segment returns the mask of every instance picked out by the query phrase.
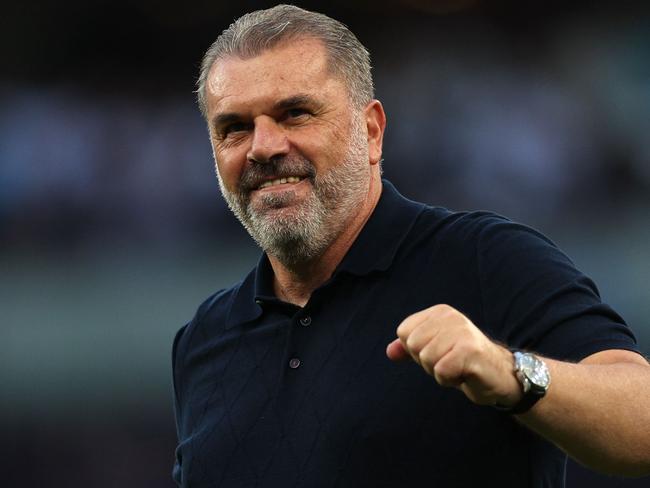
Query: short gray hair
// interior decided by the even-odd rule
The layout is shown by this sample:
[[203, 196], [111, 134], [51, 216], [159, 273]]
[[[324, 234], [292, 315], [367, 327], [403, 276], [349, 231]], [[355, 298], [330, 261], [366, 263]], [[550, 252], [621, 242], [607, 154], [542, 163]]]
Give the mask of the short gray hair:
[[254, 57], [284, 41], [299, 38], [313, 38], [322, 41], [329, 56], [328, 62], [330, 71], [341, 78], [347, 87], [350, 100], [355, 107], [360, 108], [364, 106], [374, 98], [374, 87], [371, 73], [370, 56], [368, 51], [345, 25], [323, 14], [305, 10], [292, 5], [278, 5], [273, 8], [251, 12], [240, 17], [225, 30], [209, 48], [203, 58], [196, 89], [199, 108], [206, 118], [205, 84], [210, 70], [215, 61], [230, 56], [235, 56], [245, 59]]

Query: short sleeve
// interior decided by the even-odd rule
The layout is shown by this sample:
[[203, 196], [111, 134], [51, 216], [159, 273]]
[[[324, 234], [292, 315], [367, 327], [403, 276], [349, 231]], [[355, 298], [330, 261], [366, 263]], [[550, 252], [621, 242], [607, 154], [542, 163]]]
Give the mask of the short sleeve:
[[509, 347], [531, 350], [556, 359], [578, 361], [594, 353], [608, 349], [623, 349], [639, 352], [635, 337], [623, 319], [610, 307], [602, 301], [595, 283], [576, 268], [569, 258], [548, 239], [537, 231], [496, 216], [485, 218], [477, 243], [477, 261], [484, 316], [490, 330]]

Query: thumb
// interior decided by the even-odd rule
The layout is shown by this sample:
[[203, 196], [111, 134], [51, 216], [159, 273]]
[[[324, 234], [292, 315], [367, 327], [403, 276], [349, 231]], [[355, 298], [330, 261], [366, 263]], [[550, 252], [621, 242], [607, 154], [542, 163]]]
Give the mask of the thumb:
[[397, 338], [390, 343], [389, 343], [386, 349], [386, 353], [387, 357], [393, 361], [399, 361], [407, 359], [410, 359], [410, 355], [404, 348], [399, 338]]

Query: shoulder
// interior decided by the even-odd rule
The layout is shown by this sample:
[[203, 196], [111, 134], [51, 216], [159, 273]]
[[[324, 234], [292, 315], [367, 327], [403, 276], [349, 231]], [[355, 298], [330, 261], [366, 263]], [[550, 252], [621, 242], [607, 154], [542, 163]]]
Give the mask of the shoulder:
[[487, 210], [463, 211], [455, 211], [442, 207], [426, 206], [420, 216], [418, 225], [423, 226], [452, 237], [461, 238], [473, 237], [480, 238], [497, 234], [503, 234], [524, 233], [544, 240], [550, 244], [554, 244], [539, 231], [529, 226], [514, 221], [502, 215]]
[[207, 323], [219, 327], [222, 323], [224, 326], [234, 299], [243, 282], [243, 281], [231, 287], [219, 290], [208, 297], [199, 305], [191, 321], [186, 324], [178, 330], [173, 341], [172, 356], [174, 363], [177, 357], [183, 355], [179, 352], [184, 350], [196, 334], [204, 329]]
[[582, 276], [571, 259], [547, 236], [531, 226], [516, 222], [504, 216], [488, 211], [454, 212], [448, 210], [443, 215], [439, 209], [430, 209], [438, 215], [440, 239], [444, 242], [448, 254], [461, 257], [467, 265], [473, 265], [475, 271], [481, 280], [494, 278], [511, 283], [518, 283], [532, 279], [571, 281]]
[[488, 211], [455, 211], [440, 207], [427, 206], [420, 215], [413, 229], [412, 235], [414, 240], [432, 242], [440, 248], [457, 255], [471, 256], [478, 259], [491, 256], [503, 255], [519, 250], [530, 250], [559, 252], [553, 241], [539, 231], [531, 227], [514, 221], [504, 216]]

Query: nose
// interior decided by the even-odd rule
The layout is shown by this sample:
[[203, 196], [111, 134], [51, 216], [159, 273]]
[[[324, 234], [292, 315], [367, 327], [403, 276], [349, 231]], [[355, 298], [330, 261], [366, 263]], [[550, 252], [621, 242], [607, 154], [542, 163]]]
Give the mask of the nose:
[[260, 116], [255, 120], [251, 145], [247, 155], [248, 160], [260, 163], [267, 163], [275, 157], [288, 154], [289, 150], [289, 142], [284, 131], [273, 118], [266, 116]]

